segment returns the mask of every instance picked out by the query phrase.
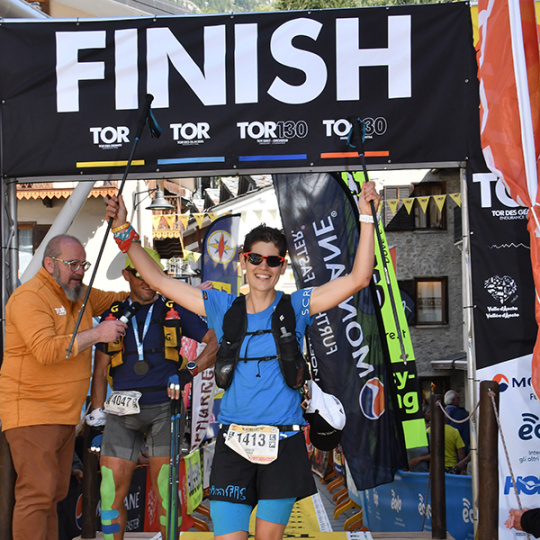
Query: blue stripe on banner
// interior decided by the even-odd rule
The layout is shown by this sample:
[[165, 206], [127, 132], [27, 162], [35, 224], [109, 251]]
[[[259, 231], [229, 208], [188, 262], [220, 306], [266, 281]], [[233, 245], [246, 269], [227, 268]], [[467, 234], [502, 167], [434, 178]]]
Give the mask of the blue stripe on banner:
[[102, 530], [103, 534], [113, 534], [119, 532], [120, 532], [121, 528], [119, 523], [109, 524], [103, 524], [102, 522]]
[[107, 510], [101, 509], [101, 519], [104, 520], [109, 520], [116, 519], [119, 515], [119, 514], [118, 510]]
[[261, 161], [274, 161], [297, 160], [307, 160], [307, 154], [291, 154], [289, 155], [270, 155], [266, 156], [264, 155], [242, 156], [238, 158], [240, 162]]
[[189, 163], [206, 163], [221, 162], [225, 162], [225, 156], [211, 156], [209, 157], [202, 157], [184, 158], [158, 159], [157, 162], [160, 165], [169, 165]]

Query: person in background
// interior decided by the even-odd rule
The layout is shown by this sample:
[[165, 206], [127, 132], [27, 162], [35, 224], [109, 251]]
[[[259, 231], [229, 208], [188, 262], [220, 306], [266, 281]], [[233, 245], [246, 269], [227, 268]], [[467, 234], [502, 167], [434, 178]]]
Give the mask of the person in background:
[[448, 390], [444, 396], [444, 401], [446, 412], [454, 421], [450, 420], [449, 425], [457, 429], [460, 434], [465, 446], [464, 451], [466, 455], [469, 453], [470, 441], [470, 421], [461, 422], [469, 417], [469, 412], [460, 406], [460, 394], [454, 390]]
[[[303, 433], [304, 419], [297, 377], [286, 368], [281, 352], [286, 342], [288, 349], [298, 350], [307, 326], [312, 323], [316, 314], [331, 309], [368, 285], [372, 277], [374, 264], [374, 220], [371, 214], [371, 204], [377, 209], [381, 200], [372, 182], [365, 182], [358, 200], [361, 226], [359, 242], [353, 265], [348, 274], [343, 274], [320, 286], [298, 290], [285, 299], [296, 325], [294, 334], [283, 328], [272, 331], [274, 310], [282, 303], [283, 293], [275, 288], [286, 269], [287, 242], [284, 233], [261, 224], [246, 235], [239, 262], [249, 284], [249, 291], [240, 302], [233, 295], [213, 290], [203, 291], [164, 275], [138, 242], [138, 234], [126, 220], [127, 213], [122, 198], [113, 197], [108, 201], [107, 218], [112, 218], [113, 234], [121, 250], [128, 253], [140, 273], [150, 286], [192, 311], [208, 317], [209, 327], [214, 329], [221, 345], [216, 366], [216, 381], [225, 388], [218, 420], [221, 425], [217, 440], [210, 481], [211, 514], [216, 538], [220, 540], [248, 540], [250, 515], [257, 505], [255, 535], [258, 540], [278, 540], [282, 538], [295, 501], [314, 494], [317, 490], [312, 474]], [[237, 336], [231, 341], [221, 337], [226, 333], [232, 336], [225, 326], [236, 326]], [[293, 361], [288, 364], [295, 372], [297, 364]], [[231, 309], [242, 316], [231, 316]], [[300, 365], [296, 375], [302, 374]]]
[[[101, 449], [101, 506], [102, 530], [107, 537], [119, 540], [124, 537], [127, 515], [123, 500], [128, 495], [131, 479], [139, 458], [141, 447], [146, 439], [150, 476], [158, 501], [157, 505], [162, 538], [167, 538], [167, 524], [168, 492], [162, 485], [168, 486], [171, 436], [171, 406], [168, 390], [169, 377], [176, 376], [180, 389], [193, 380], [193, 376], [213, 365], [218, 346], [214, 330], [208, 330], [206, 320], [158, 294], [144, 280], [128, 257], [122, 272], [124, 279], [129, 283], [130, 295], [122, 304], [113, 306], [102, 314], [102, 320], [122, 315], [130, 308], [135, 308], [124, 337], [113, 344], [99, 344], [96, 348], [94, 372], [91, 394], [93, 410], [87, 418], [87, 424], [105, 424]], [[105, 400], [108, 376], [112, 384], [114, 399], [140, 392], [139, 408], [127, 407], [115, 414], [106, 414]], [[196, 360], [188, 362], [180, 354], [182, 335], [207, 345]], [[146, 251], [159, 267], [163, 269], [158, 252], [147, 247]], [[180, 397], [178, 392], [173, 398]]]
[[531, 534], [536, 538], [540, 538], [540, 508], [535, 508], [533, 509], [511, 509], [509, 512], [509, 516], [504, 525], [509, 529], [513, 529]]
[[119, 321], [104, 321], [93, 328], [92, 316], [101, 314], [112, 302], [125, 299], [127, 293], [111, 293], [92, 288], [72, 350], [66, 359], [68, 350], [86, 291], [82, 281], [89, 266], [84, 248], [77, 238], [67, 235], [60, 235], [51, 239], [45, 249], [42, 266], [35, 276], [15, 290], [6, 305], [5, 350], [0, 373], [0, 421], [9, 446], [16, 476], [12, 540], [59, 540], [57, 504], [67, 496], [70, 481], [75, 441], [75, 429], [80, 420], [82, 406], [86, 398], [91, 375], [91, 347], [98, 342], [113, 342], [126, 332], [126, 325]]

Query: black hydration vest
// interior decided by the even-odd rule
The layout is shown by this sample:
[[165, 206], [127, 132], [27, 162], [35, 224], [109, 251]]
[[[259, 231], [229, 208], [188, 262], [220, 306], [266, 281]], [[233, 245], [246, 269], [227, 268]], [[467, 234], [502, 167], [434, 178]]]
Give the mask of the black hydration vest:
[[[224, 389], [230, 386], [239, 357], [242, 343], [246, 335], [257, 335], [267, 333], [272, 333], [276, 344], [278, 361], [284, 378], [287, 385], [295, 390], [300, 389], [309, 377], [308, 365], [300, 349], [296, 336], [296, 319], [289, 294], [283, 294], [275, 309], [272, 318], [271, 330], [262, 330], [255, 332], [247, 332], [247, 322], [246, 297], [242, 295], [236, 298], [224, 317], [223, 324], [223, 337], [217, 356], [215, 367], [215, 374], [217, 386]], [[242, 359], [253, 361], [270, 360], [277, 357], [270, 356], [259, 358], [248, 358]]]

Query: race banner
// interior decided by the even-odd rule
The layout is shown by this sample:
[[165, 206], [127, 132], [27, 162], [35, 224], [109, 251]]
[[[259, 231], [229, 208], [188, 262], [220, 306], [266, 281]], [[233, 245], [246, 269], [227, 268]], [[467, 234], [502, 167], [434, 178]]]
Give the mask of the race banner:
[[238, 271], [238, 233], [241, 216], [240, 214], [229, 214], [217, 218], [207, 229], [203, 243], [201, 266], [202, 281], [211, 281], [214, 289], [237, 295], [239, 278]]
[[503, 183], [492, 172], [475, 172], [468, 168], [468, 195], [474, 324], [476, 368], [479, 369], [532, 354], [537, 330], [534, 311], [534, 287], [530, 257], [530, 240], [527, 230], [527, 209], [514, 202], [507, 193]]
[[196, 16], [90, 19], [2, 20], [0, 27], [0, 129], [1, 175], [5, 178], [75, 177], [121, 177], [130, 155], [146, 95], [153, 96], [152, 111], [163, 132], [158, 140], [143, 131], [130, 170], [142, 177], [172, 177], [211, 174], [311, 170], [349, 170], [357, 165], [358, 153], [346, 146], [351, 117], [363, 119], [367, 127], [365, 150], [373, 165], [446, 163], [456, 165], [467, 160], [467, 139], [463, 134], [468, 119], [477, 109], [478, 98], [471, 83], [476, 74], [469, 4], [451, 3], [320, 10], [221, 14]]
[[[341, 443], [357, 489], [367, 489], [385, 483], [392, 482], [397, 469], [404, 465], [404, 444], [396, 420], [396, 412], [391, 395], [394, 390], [391, 372], [387, 369], [374, 289], [367, 287], [332, 310], [318, 314], [307, 332], [313, 378], [320, 384], [324, 391], [336, 395], [344, 405], [347, 419]], [[352, 267], [359, 239], [358, 211], [350, 191], [340, 179], [328, 174], [304, 174], [300, 175], [274, 175], [273, 179], [296, 282], [298, 287], [317, 286], [348, 272]]]

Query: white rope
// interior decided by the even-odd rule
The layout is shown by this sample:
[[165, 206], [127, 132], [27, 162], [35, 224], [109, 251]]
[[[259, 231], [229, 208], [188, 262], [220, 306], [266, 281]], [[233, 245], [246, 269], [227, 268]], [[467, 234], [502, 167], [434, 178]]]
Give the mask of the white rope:
[[459, 420], [456, 419], [449, 415], [447, 411], [441, 402], [442, 401], [437, 401], [437, 403], [444, 414], [447, 418], [453, 422], [458, 423], [464, 423], [468, 421], [469, 421], [476, 411], [479, 406], [479, 402], [477, 403], [475, 407], [472, 411], [466, 418]]

